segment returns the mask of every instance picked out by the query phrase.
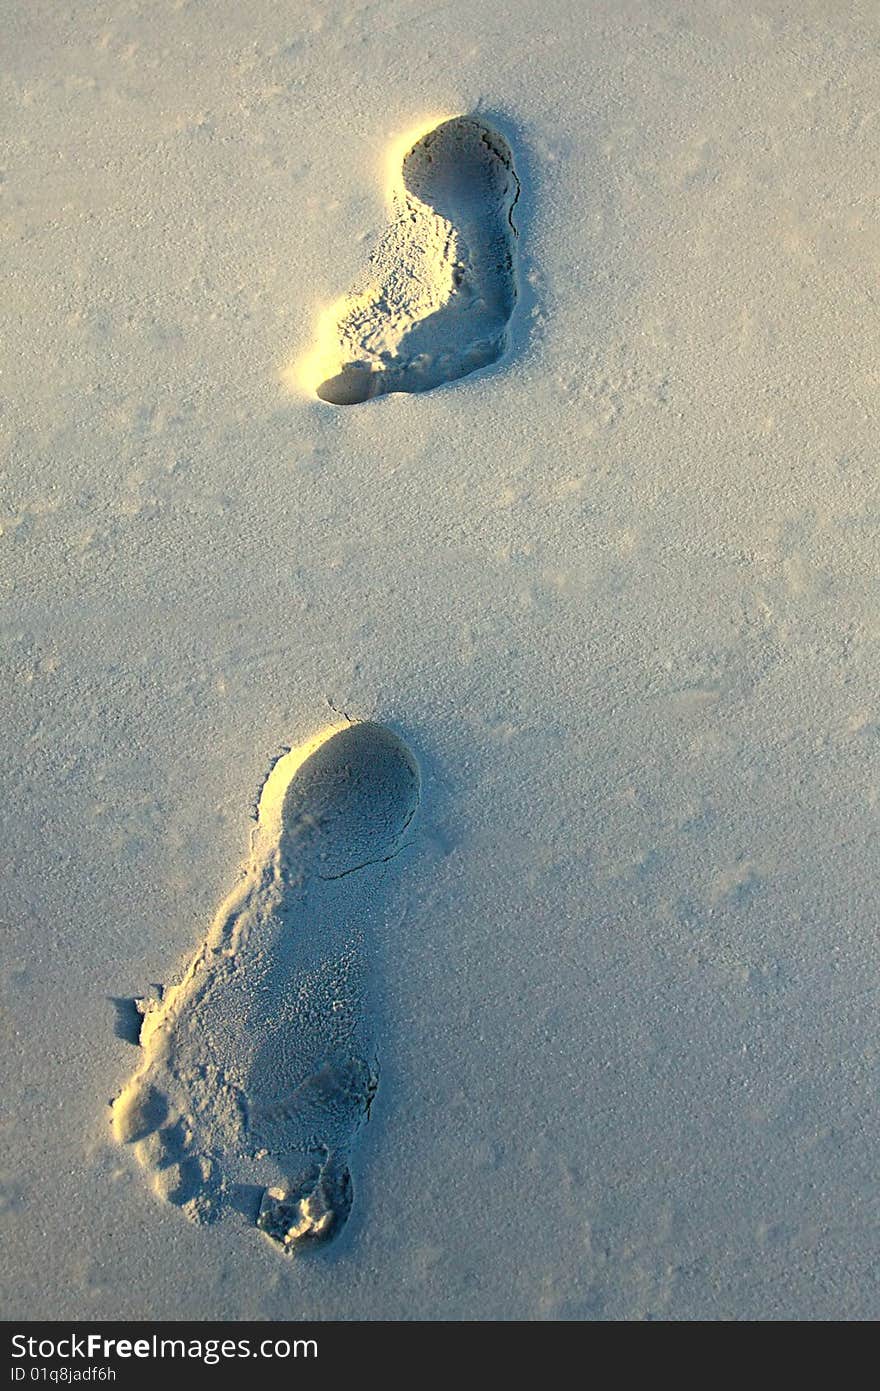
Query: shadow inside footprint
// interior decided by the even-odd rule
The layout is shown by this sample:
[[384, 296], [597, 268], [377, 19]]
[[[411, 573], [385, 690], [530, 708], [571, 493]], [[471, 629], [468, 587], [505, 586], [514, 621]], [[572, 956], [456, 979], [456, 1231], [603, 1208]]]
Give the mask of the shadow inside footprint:
[[392, 732], [371, 722], [352, 724], [321, 745], [299, 769], [290, 784], [283, 805], [283, 856], [299, 873], [312, 871], [325, 880], [339, 878], [369, 864], [388, 859], [395, 851], [419, 804], [419, 776], [417, 766], [408, 749]]
[[508, 324], [517, 298], [515, 206], [521, 192], [511, 151], [504, 138], [476, 116], [461, 116], [444, 122], [420, 138], [405, 155], [392, 221], [372, 257], [368, 276], [343, 300], [332, 345], [319, 354], [321, 361], [336, 360], [336, 369], [317, 386], [318, 397], [334, 405], [353, 405], [392, 392], [424, 392], [496, 362], [508, 346]]

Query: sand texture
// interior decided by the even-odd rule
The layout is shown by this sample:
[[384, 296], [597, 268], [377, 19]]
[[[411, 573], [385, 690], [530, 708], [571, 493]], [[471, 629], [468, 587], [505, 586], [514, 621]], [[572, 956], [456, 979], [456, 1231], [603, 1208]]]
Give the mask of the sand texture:
[[880, 774], [880, 482], [877, 471], [880, 9], [830, 0], [512, 0], [505, 4], [415, 0], [215, 0], [0, 0], [0, 226], [3, 272], [0, 499], [2, 872], [2, 1305], [5, 1318], [869, 1319], [879, 1314], [877, 1025]]

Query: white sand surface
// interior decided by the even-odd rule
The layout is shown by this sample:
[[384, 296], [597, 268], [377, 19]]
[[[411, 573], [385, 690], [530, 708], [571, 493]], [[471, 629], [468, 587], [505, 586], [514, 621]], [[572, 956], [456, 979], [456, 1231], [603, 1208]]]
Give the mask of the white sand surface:
[[[4, 309], [0, 494], [3, 784], [3, 1310], [6, 1317], [866, 1319], [879, 1313], [877, 1029], [880, 754], [880, 489], [877, 476], [880, 18], [876, 4], [770, 0], [446, 0], [251, 0], [1, 0], [0, 200]], [[113, 1001], [174, 981], [240, 873], [260, 784], [277, 753], [337, 719], [336, 711], [390, 725], [422, 767], [422, 819], [373, 944], [373, 1011], [383, 1078], [357, 1153], [355, 1208], [337, 1242], [288, 1258], [242, 1220], [197, 1225], [157, 1199], [111, 1135], [109, 1104], [136, 1067], [136, 1048], [116, 1035]], [[478, 111], [505, 135], [517, 161], [521, 293], [501, 362], [437, 390], [336, 408], [291, 384], [286, 370], [309, 350], [319, 312], [356, 282], [385, 227], [388, 150], [427, 119]]]

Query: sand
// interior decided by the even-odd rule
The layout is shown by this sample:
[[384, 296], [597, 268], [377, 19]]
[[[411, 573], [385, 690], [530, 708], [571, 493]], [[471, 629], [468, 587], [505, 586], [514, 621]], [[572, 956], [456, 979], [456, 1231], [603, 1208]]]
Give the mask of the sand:
[[[314, 4], [3, 0], [0, 104], [4, 301], [0, 571], [3, 601], [3, 1311], [8, 1318], [863, 1319], [880, 1313], [876, 1174], [880, 492], [876, 472], [878, 11], [872, 4], [649, 0]], [[336, 1240], [290, 1256], [239, 1212], [201, 1223], [162, 1199], [111, 1130], [111, 1106], [141, 1064], [128, 1002], [179, 982], [246, 868], [261, 788], [278, 755], [346, 721], [376, 721], [404, 743], [420, 769], [420, 817], [369, 923], [365, 999], [382, 1075], [357, 1147], [353, 1208]], [[499, 360], [436, 388], [330, 405], [298, 376], [333, 305], [360, 283], [388, 229], [389, 162], [412, 132], [461, 114], [490, 125], [511, 150], [517, 177], [517, 295]]]

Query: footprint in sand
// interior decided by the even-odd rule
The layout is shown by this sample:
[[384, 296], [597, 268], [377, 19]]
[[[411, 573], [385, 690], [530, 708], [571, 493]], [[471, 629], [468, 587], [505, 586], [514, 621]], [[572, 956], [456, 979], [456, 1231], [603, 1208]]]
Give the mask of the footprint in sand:
[[158, 1193], [196, 1219], [209, 1220], [227, 1206], [247, 1213], [260, 1229], [289, 1252], [304, 1240], [332, 1236], [344, 1223], [352, 1204], [350, 1149], [375, 1095], [378, 1077], [365, 984], [365, 961], [371, 924], [380, 912], [388, 863], [402, 847], [419, 803], [420, 777], [414, 758], [396, 735], [374, 723], [359, 723], [326, 731], [277, 761], [262, 791], [250, 857], [244, 877], [219, 911], [208, 935], [180, 982], [147, 1007], [140, 1035], [142, 1065], [112, 1106], [115, 1138], [131, 1145]]
[[517, 296], [515, 255], [517, 236], [512, 214], [521, 189], [506, 140], [476, 116], [462, 116], [443, 122], [419, 138], [403, 157], [401, 173], [392, 191], [390, 224], [372, 255], [366, 275], [321, 320], [317, 346], [300, 373], [323, 400], [336, 405], [352, 405], [391, 392], [424, 392], [495, 362], [507, 348], [507, 328]]

